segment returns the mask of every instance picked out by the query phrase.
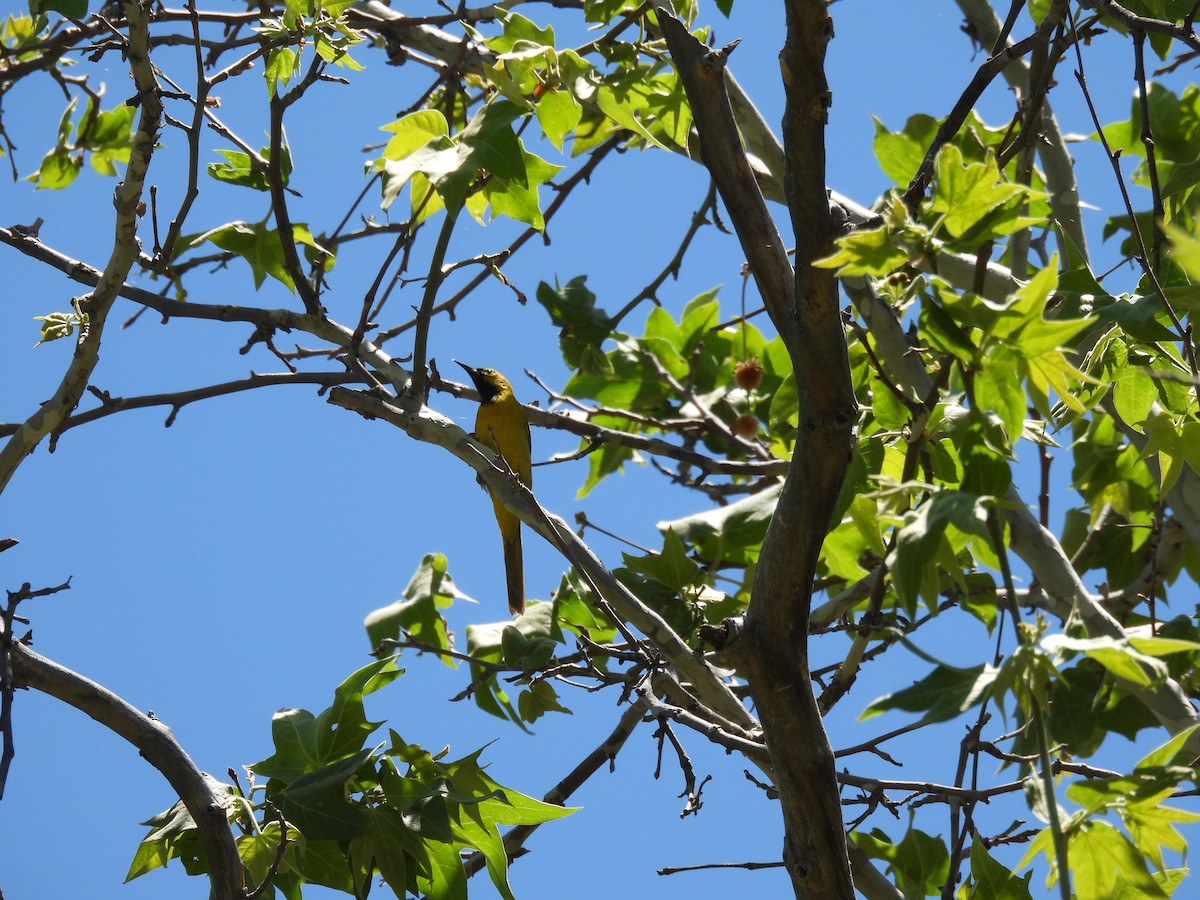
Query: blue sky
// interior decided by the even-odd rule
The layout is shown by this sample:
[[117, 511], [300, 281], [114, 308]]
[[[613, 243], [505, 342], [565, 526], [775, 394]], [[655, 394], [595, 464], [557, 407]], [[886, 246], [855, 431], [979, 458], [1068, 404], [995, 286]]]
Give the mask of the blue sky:
[[[201, 767], [217, 776], [270, 755], [270, 717], [282, 705], [322, 710], [340, 680], [367, 661], [363, 616], [397, 598], [425, 552], [444, 551], [459, 588], [481, 604], [455, 604], [449, 618], [461, 641], [467, 625], [503, 616], [502, 562], [488, 502], [465, 467], [387, 427], [332, 408], [310, 388], [294, 387], [225, 397], [187, 407], [168, 430], [160, 409], [121, 414], [66, 433], [52, 455], [43, 443], [0, 498], [0, 534], [22, 541], [3, 556], [6, 588], [73, 581], [71, 591], [26, 604], [38, 651], [96, 680], [167, 722]], [[778, 896], [786, 887], [778, 872], [710, 872], [657, 877], [660, 866], [771, 859], [781, 846], [776, 810], [743, 778], [741, 761], [685, 734], [698, 774], [712, 774], [701, 815], [679, 822], [681, 779], [672, 765], [654, 782], [655, 743], [642, 725], [618, 759], [615, 774], [600, 774], [571, 800], [584, 811], [543, 828], [510, 873], [517, 896], [722, 897], [745, 889]], [[22, 694], [15, 709], [17, 755], [0, 811], [1, 885], [9, 899], [205, 897], [207, 885], [176, 866], [120, 886], [146, 819], [174, 802], [168, 787], [130, 747], [78, 713], [35, 694]], [[830, 48], [829, 183], [866, 204], [889, 186], [871, 154], [872, 114], [896, 129], [913, 113], [945, 114], [980, 60], [962, 34], [953, 3], [844, 0], [832, 8], [838, 34]], [[550, 226], [551, 244], [526, 248], [504, 271], [531, 298], [538, 283], [586, 274], [601, 306], [615, 311], [661, 270], [708, 186], [701, 167], [675, 155], [629, 152], [608, 164]], [[408, 674], [371, 699], [368, 711], [414, 742], [464, 755], [485, 744], [493, 778], [539, 797], [610, 731], [617, 715], [615, 694], [561, 697], [577, 714], [544, 719], [531, 737], [466, 705], [446, 703], [468, 680], [431, 659], [405, 658]], [[362, 182], [361, 149], [403, 104], [410, 70], [388, 68], [364, 50], [371, 90], [325, 85], [288, 127], [297, 169], [294, 218], [331, 229]], [[281, 367], [261, 346], [239, 356], [249, 331], [201, 322], [160, 323], [148, 314], [126, 331], [113, 327], [136, 310], [122, 300], [110, 322], [93, 384], [118, 396], [178, 390]], [[506, 372], [524, 401], [539, 398], [523, 367], [560, 388], [566, 377], [552, 329], [534, 302], [521, 309], [498, 283], [476, 295], [455, 320], [435, 323], [429, 350], [445, 370], [451, 356]], [[64, 308], [81, 288], [6, 249], [2, 257], [5, 327], [0, 330], [0, 422], [22, 421], [53, 390], [72, 348], [64, 341], [36, 348], [35, 316]], [[579, 502], [586, 462], [537, 469], [536, 492], [543, 505], [569, 519], [576, 511], [640, 544], [659, 545], [655, 523], [702, 509], [701, 499], [670, 491], [656, 473], [633, 466]], [[35, 192], [27, 182], [0, 181], [5, 225], [45, 218], [40, 237], [63, 252], [102, 266], [109, 243], [112, 181], [87, 171], [66, 193]], [[772, 123], [782, 112], [776, 58], [783, 27], [780, 5], [740, 1], [730, 22], [701, 3], [721, 42], [742, 37], [730, 67]], [[673, 315], [697, 294], [721, 283], [723, 310], [736, 311], [743, 256], [733, 239], [706, 228], [679, 282], [669, 282], [661, 296]], [[17, 169], [27, 175], [50, 146], [64, 100], [54, 83], [43, 77], [7, 95], [5, 126], [18, 146]], [[864, 703], [922, 674], [888, 655], [887, 668], [867, 669], [849, 701], [827, 722], [836, 746], [851, 746], [881, 730], [852, 720]], [[1089, 48], [1091, 82], [1105, 122], [1127, 117], [1132, 83], [1128, 59], [1103, 40]], [[379, 248], [354, 247], [339, 259], [325, 303], [334, 319], [350, 320], [374, 272]], [[296, 301], [271, 282], [256, 296], [246, 270], [236, 265], [193, 287], [196, 301], [295, 305]], [[960, 734], [951, 728], [933, 743], [918, 735], [893, 748], [911, 767], [880, 771], [913, 779], [943, 779]], [[226, 187], [198, 206], [191, 231], [266, 214], [265, 199]], [[221, 116], [252, 142], [266, 129], [266, 97], [259, 80], [250, 78], [246, 90], [225, 93]], [[563, 568], [554, 552], [526, 532], [527, 589], [531, 597], [547, 599]], [[494, 251], [508, 243], [511, 227], [461, 228], [450, 258]], [[979, 650], [958, 645], [950, 618], [921, 639], [948, 662], [975, 662]], [[1072, 84], [1054, 97], [1064, 132], [1091, 131]], [[153, 172], [164, 186], [184, 139], [168, 129]], [[563, 433], [534, 433], [535, 459], [576, 448]], [[103, 62], [110, 106], [130, 90], [117, 58]], [[997, 83], [983, 103], [994, 124], [1008, 118], [1009, 94]], [[1116, 197], [1107, 179], [1089, 221], [1093, 242]], [[467, 427], [474, 406], [435, 394], [432, 404]], [[595, 536], [595, 548], [608, 563], [620, 564], [620, 545]], [[1085, 177], [1102, 161], [1095, 145], [1078, 146]], [[163, 64], [186, 77], [186, 58], [164, 54]], [[1024, 811], [1008, 808], [996, 815], [997, 829]], [[473, 896], [494, 896], [490, 884], [476, 878]], [[934, 834], [945, 828], [943, 816], [922, 825]], [[413, 288], [391, 303], [414, 304]], [[544, 22], [537, 4], [521, 12]], [[23, 7], [0, 0], [0, 14]], [[530, 148], [553, 159], [545, 143]]]

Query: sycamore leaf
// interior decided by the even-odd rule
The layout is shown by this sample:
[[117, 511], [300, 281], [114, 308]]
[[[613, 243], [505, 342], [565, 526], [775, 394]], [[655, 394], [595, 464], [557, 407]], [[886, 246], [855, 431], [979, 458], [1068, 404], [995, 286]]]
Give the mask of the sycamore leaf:
[[840, 277], [865, 275], [879, 276], [888, 274], [906, 263], [909, 255], [904, 249], [895, 245], [888, 227], [853, 232], [837, 240], [838, 250], [833, 254], [813, 263], [817, 267], [837, 269]]
[[505, 215], [512, 219], [529, 225], [539, 231], [545, 231], [545, 222], [540, 203], [538, 188], [562, 170], [562, 166], [554, 165], [527, 151], [522, 143], [518, 142], [524, 166], [524, 178], [518, 179], [493, 178], [485, 182], [482, 194], [491, 205], [493, 216]]
[[[397, 639], [406, 634], [423, 643], [439, 649], [452, 649], [452, 643], [447, 624], [439, 610], [450, 605], [460, 594], [447, 570], [447, 560], [443, 554], [426, 554], [404, 590], [402, 598], [369, 614], [364, 623], [372, 649], [377, 648], [384, 639]], [[457, 661], [451, 657], [438, 654], [443, 663], [452, 668], [457, 667]]]
[[970, 533], [988, 539], [986, 524], [987, 509], [981, 497], [955, 491], [942, 491], [905, 517], [904, 524], [897, 535], [895, 547], [888, 561], [898, 595], [908, 610], [914, 609], [922, 580], [934, 563], [945, 541], [947, 528], [953, 526], [963, 533]]
[[[271, 276], [285, 285], [291, 292], [295, 292], [294, 282], [286, 267], [279, 233], [262, 222], [252, 223], [237, 221], [219, 226], [199, 235], [190, 237], [181, 242], [182, 250], [193, 248], [206, 241], [243, 259], [251, 266], [256, 289], [260, 288], [266, 277]], [[332, 269], [335, 259], [333, 253], [319, 243], [305, 223], [294, 223], [292, 227], [292, 241], [310, 249], [304, 252], [311, 263], [320, 260], [324, 271]]]
[[1200, 725], [1193, 725], [1181, 731], [1143, 757], [1135, 766], [1135, 770], [1164, 766], [1168, 765], [1182, 749], [1187, 741]]
[[670, 149], [651, 133], [639, 119], [639, 114], [646, 109], [645, 98], [628, 84], [604, 83], [597, 89], [595, 97], [598, 106], [603, 113], [616, 124], [637, 135], [650, 144], [664, 150]]
[[971, 876], [973, 884], [973, 893], [968, 895], [993, 900], [1033, 900], [1028, 884], [1033, 872], [1027, 872], [1023, 877], [1019, 877], [996, 860], [989, 854], [983, 841], [976, 836], [971, 843], [970, 856]]
[[[270, 187], [266, 169], [260, 166], [253, 165], [250, 155], [240, 151], [219, 149], [215, 151], [226, 158], [226, 163], [213, 163], [208, 165], [207, 171], [210, 176], [220, 181], [247, 187], [261, 191], [269, 191]], [[290, 148], [285, 138], [281, 151], [280, 168], [283, 184], [286, 185], [293, 167]], [[270, 158], [270, 148], [261, 148], [259, 155], [264, 161]]]
[[[1141, 892], [1136, 895], [1145, 898], [1166, 898], [1166, 894], [1151, 876], [1143, 856], [1129, 840], [1112, 826], [1102, 821], [1090, 821], [1073, 830], [1069, 837], [1069, 856], [1073, 890], [1079, 898], [1109, 898], [1123, 885]], [[1052, 878], [1056, 868], [1051, 864]]]
[[584, 109], [570, 92], [563, 90], [551, 90], [542, 94], [536, 104], [536, 115], [544, 134], [555, 148], [562, 152], [564, 138], [579, 125]]
[[1173, 261], [1183, 269], [1193, 282], [1200, 282], [1200, 241], [1185, 230], [1175, 225], [1168, 223], [1164, 225], [1164, 230], [1171, 243], [1169, 252]]
[[1163, 682], [1168, 676], [1166, 665], [1157, 659], [1134, 648], [1130, 639], [1120, 639], [1111, 637], [1075, 638], [1062, 634], [1050, 634], [1042, 640], [1043, 647], [1050, 653], [1065, 651], [1081, 652], [1100, 663], [1114, 675], [1141, 686], [1148, 686]]
[[932, 212], [942, 215], [941, 224], [952, 237], [974, 247], [987, 240], [1005, 236], [1041, 221], [1021, 215], [1023, 206], [1032, 199], [1045, 199], [1045, 195], [1018, 184], [1004, 182], [994, 157], [990, 152], [984, 162], [965, 164], [961, 150], [955, 144], [948, 144], [939, 153], [935, 163], [935, 180], [930, 205]]
[[865, 720], [895, 709], [924, 714], [920, 721], [924, 723], [933, 723], [951, 720], [966, 710], [980, 703], [996, 677], [997, 669], [982, 664], [968, 668], [959, 668], [943, 665], [938, 666], [924, 678], [908, 687], [880, 697], [869, 704], [859, 718]]
[[1046, 418], [1050, 418], [1049, 396], [1052, 391], [1072, 411], [1082, 413], [1087, 409], [1076, 395], [1075, 386], [1081, 383], [1097, 383], [1094, 379], [1077, 369], [1069, 360], [1069, 343], [1095, 321], [1094, 317], [1074, 319], [1045, 319], [1045, 311], [1057, 285], [1057, 263], [1053, 257], [1048, 266], [1038, 271], [1032, 279], [1017, 292], [996, 318], [992, 330], [992, 338], [1017, 357], [1020, 374], [1027, 382], [1032, 403]]
[[699, 565], [689, 557], [678, 532], [668, 526], [664, 531], [664, 545], [661, 553], [635, 557], [629, 554], [623, 554], [625, 565], [633, 571], [650, 578], [670, 588], [677, 593], [683, 593], [687, 588], [704, 582]]

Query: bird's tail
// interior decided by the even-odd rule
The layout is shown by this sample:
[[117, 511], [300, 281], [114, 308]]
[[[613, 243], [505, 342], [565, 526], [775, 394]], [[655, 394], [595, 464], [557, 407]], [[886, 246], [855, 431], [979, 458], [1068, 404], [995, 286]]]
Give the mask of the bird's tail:
[[510, 611], [515, 614], [523, 614], [525, 606], [525, 597], [523, 567], [523, 554], [521, 536], [519, 528], [520, 522], [515, 522], [517, 527], [510, 532], [502, 535], [503, 553], [505, 562], [508, 603]]

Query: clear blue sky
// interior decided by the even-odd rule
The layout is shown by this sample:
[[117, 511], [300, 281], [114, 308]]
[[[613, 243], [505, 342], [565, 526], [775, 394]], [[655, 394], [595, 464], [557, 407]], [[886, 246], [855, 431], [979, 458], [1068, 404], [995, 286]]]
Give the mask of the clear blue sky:
[[[278, 706], [324, 709], [337, 682], [368, 660], [363, 616], [397, 597], [425, 552], [444, 551], [458, 586], [481, 605], [455, 604], [449, 618], [461, 641], [468, 623], [495, 620], [503, 610], [501, 558], [487, 500], [465, 467], [387, 427], [333, 408], [308, 388], [286, 388], [217, 399], [186, 408], [168, 430], [163, 409], [126, 413], [66, 433], [53, 456], [43, 444], [0, 498], [0, 534], [22, 542], [2, 557], [5, 588], [72, 581], [71, 591], [26, 604], [38, 651], [93, 678], [169, 724], [200, 766], [217, 776], [270, 755], [270, 717]], [[620, 756], [615, 774], [600, 774], [571, 800], [585, 810], [542, 829], [510, 874], [518, 896], [713, 898], [744, 890], [778, 897], [786, 888], [778, 872], [657, 875], [660, 866], [776, 858], [781, 847], [777, 812], [744, 778], [740, 762], [685, 734], [698, 774], [712, 774], [701, 815], [679, 822], [681, 778], [669, 763], [657, 783], [651, 727], [643, 725]], [[8, 899], [205, 897], [208, 883], [185, 877], [179, 865], [120, 886], [146, 819], [174, 802], [167, 785], [128, 746], [76, 712], [35, 694], [22, 694], [15, 707], [17, 755], [0, 812], [1, 885]], [[831, 7], [838, 34], [830, 49], [829, 182], [867, 205], [888, 186], [871, 153], [872, 113], [896, 129], [913, 113], [945, 114], [978, 63], [953, 3], [846, 0]], [[679, 157], [633, 151], [607, 165], [550, 229], [551, 245], [526, 248], [504, 271], [531, 298], [538, 282], [586, 274], [600, 304], [614, 312], [658, 273], [708, 187], [702, 168]], [[371, 700], [368, 712], [433, 751], [449, 742], [456, 757], [491, 742], [484, 756], [499, 782], [539, 797], [609, 732], [616, 717], [615, 694], [562, 696], [577, 715], [545, 718], [531, 737], [466, 705], [444, 702], [467, 682], [432, 659], [410, 658], [407, 675]], [[288, 127], [297, 168], [295, 218], [330, 230], [361, 183], [361, 150], [405, 101], [410, 69], [385, 68], [378, 54], [359, 51], [373, 89], [324, 85]], [[149, 313], [128, 331], [113, 327], [136, 310], [121, 300], [111, 318], [93, 384], [118, 396], [177, 390], [281, 368], [261, 347], [239, 357], [247, 329], [188, 321], [163, 326]], [[54, 388], [72, 348], [66, 341], [37, 348], [34, 316], [66, 308], [79, 286], [3, 249], [5, 327], [0, 332], [0, 421], [22, 421]], [[523, 400], [539, 396], [523, 367], [560, 387], [566, 378], [552, 330], [535, 302], [522, 309], [496, 284], [472, 299], [455, 322], [436, 322], [429, 352], [445, 365], [451, 356], [507, 372]], [[661, 476], [635, 466], [578, 502], [587, 462], [537, 469], [537, 495], [544, 505], [568, 519], [581, 508], [592, 520], [645, 545], [658, 546], [657, 522], [699, 510], [701, 499], [668, 491]], [[50, 246], [99, 266], [108, 255], [113, 181], [88, 172], [66, 193], [35, 192], [27, 182], [0, 181], [4, 225], [46, 219], [40, 235]], [[776, 59], [782, 32], [781, 5], [741, 0], [727, 23], [706, 0], [702, 15], [724, 41], [743, 38], [730, 66], [772, 123], [782, 113]], [[56, 85], [41, 77], [6, 96], [5, 125], [18, 146], [17, 167], [27, 175], [50, 146], [64, 100]], [[719, 283], [725, 310], [736, 310], [742, 254], [733, 240], [707, 228], [681, 279], [662, 291], [670, 312]], [[829, 725], [836, 747], [854, 744], [880, 729], [852, 722], [854, 710], [924, 671], [903, 670], [897, 653], [868, 671]], [[1089, 74], [1106, 122], [1126, 117], [1132, 84], [1126, 56], [1103, 58], [1113, 42], [1097, 41]], [[375, 249], [350, 248], [339, 260], [326, 303], [334, 319], [350, 320], [375, 269]], [[193, 286], [195, 301], [297, 305], [272, 281], [256, 296], [244, 267]], [[265, 199], [227, 188], [211, 192], [194, 214], [192, 231], [266, 213]], [[266, 92], [251, 78], [247, 90], [225, 92], [221, 114], [240, 134], [257, 141], [266, 129]], [[918, 762], [886, 774], [937, 780], [960, 735], [951, 728], [939, 745], [899, 744], [895, 755]], [[529, 596], [547, 599], [563, 569], [555, 553], [526, 533]], [[499, 224], [461, 229], [450, 257], [499, 250], [513, 230]], [[1071, 86], [1055, 97], [1064, 131], [1091, 131]], [[165, 185], [184, 138], [168, 128], [151, 177]], [[975, 661], [975, 649], [956, 647], [950, 620], [930, 648], [951, 663]], [[104, 61], [108, 107], [129, 93], [128, 77], [112, 54]], [[534, 433], [535, 458], [575, 448], [563, 433]], [[1116, 200], [1107, 182], [1089, 219], [1093, 241]], [[1008, 92], [997, 83], [984, 104], [997, 124], [1008, 117]], [[435, 395], [431, 403], [466, 426], [472, 405]], [[601, 558], [616, 566], [622, 547], [597, 537]], [[163, 53], [163, 66], [187, 79], [187, 59]], [[995, 817], [999, 828], [1026, 810], [1008, 808]], [[1095, 166], [1099, 150], [1084, 144], [1078, 155]], [[493, 896], [489, 883], [475, 879], [473, 896]], [[533, 3], [522, 14], [546, 21]], [[941, 816], [923, 827], [945, 832]], [[24, 6], [0, 0], [1, 14]]]

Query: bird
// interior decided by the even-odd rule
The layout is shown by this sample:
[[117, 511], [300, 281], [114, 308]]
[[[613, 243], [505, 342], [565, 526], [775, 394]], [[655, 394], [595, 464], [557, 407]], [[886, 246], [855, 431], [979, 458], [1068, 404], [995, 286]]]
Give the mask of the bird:
[[[475, 424], [475, 438], [499, 455], [527, 489], [532, 485], [530, 427], [523, 405], [517, 401], [508, 380], [498, 372], [489, 368], [474, 368], [454, 359], [470, 376], [481, 398]], [[509, 610], [515, 614], [523, 613], [525, 605], [523, 562], [520, 520], [493, 495], [493, 507], [501, 536], [506, 573], [506, 582]]]

